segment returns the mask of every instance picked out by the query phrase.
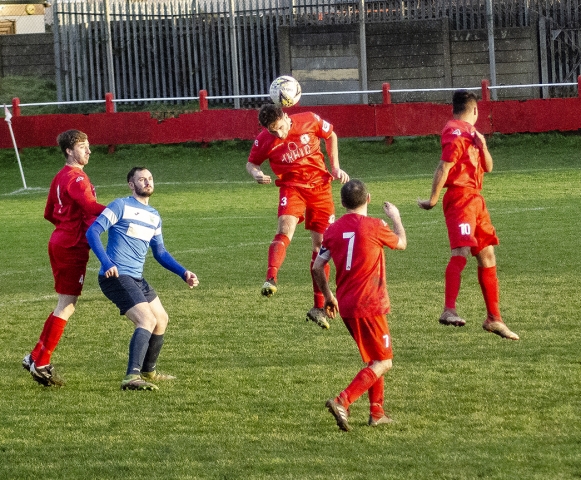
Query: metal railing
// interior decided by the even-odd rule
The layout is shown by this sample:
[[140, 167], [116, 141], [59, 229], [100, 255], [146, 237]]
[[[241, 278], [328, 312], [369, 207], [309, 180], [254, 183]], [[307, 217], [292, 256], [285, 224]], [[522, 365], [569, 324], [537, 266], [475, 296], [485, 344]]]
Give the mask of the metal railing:
[[[106, 94], [105, 99], [78, 101], [68, 101], [21, 103], [19, 98], [13, 98], [12, 105], [5, 105], [5, 108], [12, 108], [14, 116], [20, 116], [22, 107], [41, 107], [52, 106], [56, 107], [78, 105], [104, 105], [104, 110], [109, 113], [115, 113], [115, 104], [187, 101], [192, 102], [199, 102], [199, 110], [205, 110], [209, 109], [209, 102], [225, 100], [232, 101], [236, 99], [254, 99], [262, 101], [270, 101], [269, 93], [261, 93], [250, 95], [225, 96], [221, 95], [208, 95], [208, 91], [202, 90], [197, 96], [179, 97], [160, 97], [125, 99], [117, 99], [110, 93]], [[407, 88], [391, 89], [390, 83], [384, 83], [382, 90], [342, 91], [303, 92], [301, 96], [335, 96], [359, 94], [382, 94], [383, 103], [392, 103], [391, 95], [407, 93], [450, 92], [458, 90], [458, 88]], [[462, 87], [464, 90], [482, 91], [482, 100], [491, 101], [490, 92], [506, 89], [545, 88], [577, 88], [577, 96], [581, 97], [581, 74], [575, 82], [544, 84], [531, 84], [513, 85], [491, 86], [487, 80], [483, 80], [480, 86], [472, 86]]]

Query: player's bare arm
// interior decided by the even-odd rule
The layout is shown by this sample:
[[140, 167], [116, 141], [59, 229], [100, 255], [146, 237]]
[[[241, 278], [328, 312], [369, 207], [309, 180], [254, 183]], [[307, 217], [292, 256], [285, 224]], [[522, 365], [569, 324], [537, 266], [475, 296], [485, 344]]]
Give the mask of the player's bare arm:
[[338, 138], [334, 131], [332, 132], [329, 138], [325, 140], [325, 144], [328, 157], [331, 168], [331, 173], [334, 179], [340, 181], [342, 185], [349, 181], [349, 176], [346, 172], [341, 169], [339, 165], [338, 146]]
[[188, 270], [189, 271], [185, 271], [184, 278], [190, 289], [199, 285], [199, 280], [196, 274]]
[[405, 230], [402, 223], [401, 218], [399, 211], [396, 206], [386, 200], [383, 204], [383, 208], [384, 212], [388, 218], [392, 221], [393, 225], [393, 230], [395, 234], [399, 237], [398, 243], [395, 249], [398, 250], [404, 250], [407, 246], [407, 240]]
[[329, 286], [329, 284], [324, 271], [325, 266], [328, 262], [325, 258], [318, 256], [315, 260], [312, 268], [313, 276], [325, 298], [325, 304], [324, 308], [327, 316], [334, 319], [338, 311], [338, 303]]
[[262, 184], [270, 184], [272, 180], [270, 176], [264, 174], [260, 167], [250, 162], [247, 162], [246, 167], [247, 171], [254, 179], [257, 183]]
[[432, 186], [431, 196], [428, 200], [424, 200], [418, 199], [417, 202], [419, 207], [423, 209], [429, 210], [433, 208], [437, 203], [441, 192], [448, 177], [449, 170], [450, 170], [453, 164], [450, 162], [440, 161], [440, 162], [434, 174]]
[[475, 146], [479, 148], [482, 153], [484, 157], [484, 168], [485, 172], [491, 172], [493, 168], [493, 160], [491, 155], [488, 149], [486, 139], [480, 132], [476, 131], [474, 141]]

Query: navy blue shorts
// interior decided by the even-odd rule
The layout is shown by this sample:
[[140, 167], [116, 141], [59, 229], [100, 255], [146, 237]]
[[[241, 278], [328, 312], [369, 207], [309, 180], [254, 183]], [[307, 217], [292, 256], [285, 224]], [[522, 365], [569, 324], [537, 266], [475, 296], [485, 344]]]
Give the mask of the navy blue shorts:
[[122, 316], [130, 309], [137, 304], [145, 302], [150, 303], [157, 297], [157, 293], [147, 282], [144, 278], [136, 279], [127, 275], [121, 275], [118, 277], [113, 277], [107, 278], [103, 275], [99, 275], [98, 280], [101, 289], [105, 296], [115, 304], [119, 309]]

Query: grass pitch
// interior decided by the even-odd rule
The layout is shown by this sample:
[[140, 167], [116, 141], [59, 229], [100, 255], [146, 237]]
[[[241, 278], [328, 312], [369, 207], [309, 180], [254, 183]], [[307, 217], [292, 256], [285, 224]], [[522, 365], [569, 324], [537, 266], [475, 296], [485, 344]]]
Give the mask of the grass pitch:
[[[502, 244], [496, 249], [501, 290], [501, 309], [506, 322], [522, 339], [514, 343], [482, 331], [485, 310], [476, 278], [476, 262], [472, 258], [464, 272], [458, 308], [468, 322], [464, 328], [442, 327], [437, 321], [443, 302], [443, 272], [449, 256], [441, 205], [429, 212], [419, 210], [414, 201], [427, 197], [440, 152], [437, 138], [398, 139], [390, 147], [379, 141], [340, 140], [341, 167], [368, 184], [373, 198], [369, 214], [382, 217], [381, 202], [388, 199], [398, 206], [409, 238], [406, 252], [386, 252], [392, 311], [389, 320], [394, 342], [394, 368], [386, 375], [386, 404], [396, 423], [372, 429], [366, 426], [368, 411], [366, 396], [352, 406], [352, 433], [340, 432], [323, 404], [347, 385], [362, 365], [357, 350], [339, 319], [325, 332], [304, 317], [312, 302], [309, 268], [310, 236], [299, 226], [281, 271], [279, 292], [269, 300], [260, 296], [268, 247], [276, 228], [277, 188], [253, 183], [244, 168], [250, 144], [246, 142], [215, 143], [205, 148], [198, 145], [118, 147], [113, 156], [97, 146], [86, 169], [103, 204], [130, 193], [123, 179], [133, 165], [146, 165], [154, 175], [157, 190], [150, 202], [162, 214], [166, 246], [181, 263], [198, 274], [201, 286], [193, 290], [150, 258], [145, 273], [171, 317], [159, 366], [179, 380], [161, 385], [158, 392], [121, 392], [132, 326], [101, 293], [96, 282], [98, 263], [92, 254], [85, 289], [52, 360], [68, 384], [61, 389], [39, 387], [20, 366], [21, 358], [34, 346], [45, 319], [56, 304], [46, 246], [52, 227], [42, 216], [48, 185], [64, 161], [57, 148], [24, 150], [21, 155], [29, 191], [20, 191], [22, 185], [13, 150], [0, 150], [0, 265], [0, 310], [4, 327], [0, 333], [0, 479], [136, 478], [209, 479], [475, 479], [568, 479], [581, 477], [580, 363], [579, 219], [581, 215], [581, 136], [545, 135], [494, 136], [489, 142], [496, 170], [486, 176], [484, 193]], [[334, 185], [337, 213], [341, 214], [338, 183]]]

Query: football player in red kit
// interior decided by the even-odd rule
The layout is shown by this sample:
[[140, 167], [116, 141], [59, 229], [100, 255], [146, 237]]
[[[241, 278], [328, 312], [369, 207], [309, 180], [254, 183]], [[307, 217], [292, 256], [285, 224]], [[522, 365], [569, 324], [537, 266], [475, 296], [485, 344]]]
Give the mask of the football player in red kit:
[[68, 130], [58, 136], [57, 141], [66, 159], [66, 164], [56, 175], [51, 183], [44, 214], [44, 218], [54, 224], [55, 228], [49, 241], [48, 249], [58, 300], [56, 308], [48, 317], [36, 346], [22, 361], [23, 368], [29, 371], [35, 381], [45, 386], [58, 386], [63, 384], [62, 380], [57, 376], [50, 362], [52, 354], [59, 342], [68, 320], [74, 312], [76, 303], [83, 287], [89, 255], [89, 246], [85, 236], [86, 230], [105, 207], [97, 202], [95, 190], [83, 168], [88, 164], [91, 153], [87, 135], [77, 130]]
[[[325, 298], [325, 308], [331, 319], [339, 312], [346, 327], [358, 346], [362, 359], [367, 365], [338, 396], [326, 402], [326, 406], [334, 417], [340, 429], [348, 432], [351, 428], [348, 421], [350, 405], [367, 391], [370, 405], [369, 425], [374, 427], [381, 424], [391, 423], [391, 418], [384, 412], [384, 383], [383, 376], [392, 366], [392, 344], [386, 317], [390, 309], [386, 280], [384, 247], [403, 251], [408, 244], [398, 209], [392, 203], [384, 202], [383, 209], [386, 215], [393, 222], [393, 231], [384, 220], [366, 216], [370, 196], [364, 183], [356, 178], [346, 183], [341, 189], [341, 201], [347, 212], [325, 231], [322, 245], [313, 267], [314, 276]], [[324, 270], [332, 258], [336, 268], [336, 299], [331, 291]]]
[[475, 94], [464, 90], [456, 90], [453, 95], [453, 117], [445, 126], [441, 137], [442, 157], [434, 175], [430, 199], [418, 201], [419, 208], [428, 210], [434, 207], [438, 201], [442, 189], [447, 188], [443, 198], [443, 207], [448, 233], [451, 251], [451, 256], [445, 272], [445, 299], [444, 310], [438, 322], [445, 325], [464, 326], [466, 321], [457, 314], [456, 303], [461, 283], [461, 276], [469, 255], [476, 256], [478, 264], [478, 277], [487, 310], [487, 316], [483, 324], [485, 330], [511, 340], [519, 340], [518, 335], [510, 330], [502, 320], [499, 307], [499, 289], [494, 248], [499, 242], [483, 197], [481, 193], [484, 174], [493, 170], [493, 162], [484, 136], [476, 130], [474, 126], [478, 117], [478, 106]]
[[[304, 221], [305, 228], [311, 232], [312, 248], [311, 269], [321, 245], [323, 233], [334, 220], [334, 207], [332, 195], [331, 180], [339, 180], [342, 184], [349, 180], [349, 175], [340, 168], [338, 154], [338, 141], [332, 125], [310, 111], [289, 116], [279, 107], [269, 104], [262, 107], [259, 112], [259, 123], [266, 128], [257, 137], [250, 152], [246, 168], [249, 174], [260, 184], [271, 184], [271, 176], [263, 174], [260, 165], [268, 159], [270, 166], [276, 177], [275, 184], [279, 187], [278, 228], [269, 249], [266, 279], [261, 291], [262, 295], [269, 297], [277, 292], [277, 275], [286, 255], [286, 251], [293, 237], [297, 225]], [[314, 307], [307, 312], [307, 318], [313, 321], [323, 328], [330, 328], [323, 308], [325, 299], [313, 279]], [[327, 169], [324, 156], [320, 147], [320, 139], [324, 140], [331, 169]]]

